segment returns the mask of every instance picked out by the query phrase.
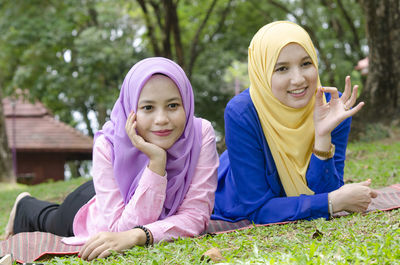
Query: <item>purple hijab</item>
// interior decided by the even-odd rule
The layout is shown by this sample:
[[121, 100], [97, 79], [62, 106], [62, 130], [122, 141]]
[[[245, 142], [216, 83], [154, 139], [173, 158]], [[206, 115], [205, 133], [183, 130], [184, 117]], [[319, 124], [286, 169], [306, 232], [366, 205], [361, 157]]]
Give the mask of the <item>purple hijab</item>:
[[112, 160], [114, 172], [114, 176], [117, 182], [125, 204], [129, 202], [135, 191], [144, 170], [147, 166], [149, 161], [148, 157], [134, 146], [125, 131], [125, 126], [127, 118], [131, 110], [137, 111], [138, 100], [143, 87], [152, 75], [157, 74], [163, 74], [167, 76], [175, 83], [179, 90], [181, 95], [186, 116], [186, 123], [184, 131], [180, 138], [167, 151], [167, 162], [166, 166], [167, 178], [167, 184], [166, 197], [163, 208], [159, 219], [163, 219], [174, 214], [177, 210], [182, 202], [188, 190], [192, 180], [198, 160], [201, 146], [202, 136], [202, 132], [201, 119], [194, 117], [194, 96], [190, 82], [181, 67], [174, 62], [168, 59], [160, 57], [154, 57], [139, 61], [130, 70], [126, 76], [122, 85], [119, 98], [117, 100], [112, 110], [110, 120], [105, 123], [102, 129], [96, 133], [95, 138], [103, 134], [112, 146]]

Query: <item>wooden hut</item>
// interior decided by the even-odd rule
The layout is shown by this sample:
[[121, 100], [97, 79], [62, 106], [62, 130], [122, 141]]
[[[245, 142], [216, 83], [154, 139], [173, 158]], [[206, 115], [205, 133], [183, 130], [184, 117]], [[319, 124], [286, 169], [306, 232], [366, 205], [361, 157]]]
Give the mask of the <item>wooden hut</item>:
[[21, 98], [16, 100], [9, 98], [3, 98], [3, 104], [9, 148], [13, 151], [14, 166], [17, 170], [17, 180], [24, 183], [35, 184], [43, 182], [50, 179], [57, 180], [64, 180], [64, 166], [67, 160], [91, 160], [92, 156], [92, 151], [93, 139], [87, 136], [66, 124], [55, 119], [40, 101], [33, 104], [28, 101]]

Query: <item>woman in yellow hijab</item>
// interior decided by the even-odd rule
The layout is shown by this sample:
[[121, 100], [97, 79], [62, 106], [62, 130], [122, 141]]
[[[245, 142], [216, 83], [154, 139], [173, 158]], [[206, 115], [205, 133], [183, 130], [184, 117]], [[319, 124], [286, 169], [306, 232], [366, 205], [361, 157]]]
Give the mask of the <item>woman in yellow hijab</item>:
[[219, 179], [213, 218], [231, 221], [247, 219], [256, 223], [267, 223], [301, 219], [328, 218], [334, 213], [340, 211], [363, 211], [367, 209], [372, 197], [376, 197], [376, 192], [369, 188], [370, 180], [354, 184], [343, 185], [343, 175], [345, 155], [352, 116], [362, 108], [363, 102], [356, 105], [357, 85], [352, 92], [350, 77], [346, 77], [344, 94], [340, 95], [335, 87], [321, 87], [318, 72], [318, 63], [316, 51], [309, 36], [305, 30], [296, 24], [288, 21], [278, 21], [266, 25], [257, 32], [250, 43], [248, 54], [248, 69], [251, 87], [233, 98], [228, 104], [225, 111], [225, 129], [227, 150], [220, 156]]

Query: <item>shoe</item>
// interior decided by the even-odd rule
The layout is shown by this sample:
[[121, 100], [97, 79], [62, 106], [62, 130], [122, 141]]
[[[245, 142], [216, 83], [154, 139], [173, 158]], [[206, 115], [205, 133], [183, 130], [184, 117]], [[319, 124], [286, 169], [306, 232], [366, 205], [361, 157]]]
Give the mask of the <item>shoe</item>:
[[0, 259], [0, 265], [12, 265], [13, 263], [13, 261], [12, 254], [8, 254], [4, 256]]
[[[21, 199], [27, 196], [31, 196], [31, 194], [27, 192], [21, 192], [17, 197], [13, 206], [12, 210], [11, 210], [9, 219], [5, 229], [5, 239], [7, 239], [11, 237], [14, 233], [13, 232], [14, 221], [16, 212], [16, 208], [18, 204]], [[0, 265], [2, 265], [1, 263]]]

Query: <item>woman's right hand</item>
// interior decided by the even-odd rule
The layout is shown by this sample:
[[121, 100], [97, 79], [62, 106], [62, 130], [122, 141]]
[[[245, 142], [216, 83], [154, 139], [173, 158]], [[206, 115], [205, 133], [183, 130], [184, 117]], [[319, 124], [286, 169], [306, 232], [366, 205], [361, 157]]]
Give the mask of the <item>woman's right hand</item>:
[[369, 187], [371, 183], [370, 179], [366, 180], [366, 181], [358, 183], [347, 184], [336, 190], [329, 193], [328, 197], [332, 203], [333, 212], [347, 211], [350, 212], [362, 212], [366, 211], [371, 201], [371, 199], [377, 197], [378, 193]]
[[136, 129], [136, 115], [132, 110], [127, 119], [125, 129], [127, 134], [131, 141], [134, 146], [148, 156], [150, 160], [149, 163], [148, 168], [161, 176], [165, 176], [166, 160], [167, 155], [164, 149], [154, 144], [145, 141], [141, 136], [137, 134]]
[[[146, 241], [146, 235], [144, 231], [140, 229], [133, 229], [121, 232], [101, 232], [92, 237], [87, 241], [79, 252], [78, 257], [81, 257], [82, 259], [90, 261], [96, 258], [103, 258], [107, 257], [112, 254], [112, 251], [119, 252], [119, 253], [129, 249], [137, 245], [144, 245]], [[151, 233], [150, 234], [150, 244], [152, 244], [153, 240]]]

